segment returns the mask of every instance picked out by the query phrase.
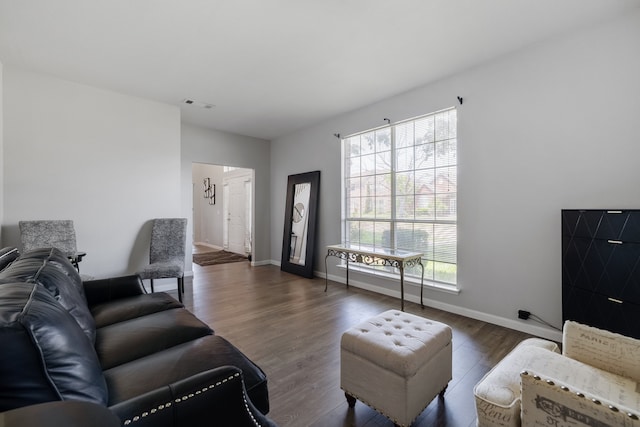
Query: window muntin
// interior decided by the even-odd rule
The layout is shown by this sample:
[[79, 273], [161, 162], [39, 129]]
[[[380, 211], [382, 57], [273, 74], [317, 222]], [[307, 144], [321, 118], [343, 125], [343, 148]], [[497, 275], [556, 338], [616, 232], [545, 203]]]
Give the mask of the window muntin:
[[[378, 248], [392, 248], [423, 252], [423, 264], [425, 268], [425, 280], [455, 285], [457, 280], [457, 109], [451, 108], [413, 119], [343, 138], [344, 176], [344, 219], [343, 240], [347, 243], [366, 245]], [[420, 277], [420, 267], [416, 267], [406, 270], [405, 275]], [[373, 266], [372, 269], [390, 271], [390, 267]]]

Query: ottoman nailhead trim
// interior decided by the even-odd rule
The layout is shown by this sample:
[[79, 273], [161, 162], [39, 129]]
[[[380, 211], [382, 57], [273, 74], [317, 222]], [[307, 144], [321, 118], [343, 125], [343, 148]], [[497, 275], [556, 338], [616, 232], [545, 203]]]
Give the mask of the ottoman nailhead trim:
[[[351, 392], [347, 392], [347, 391], [343, 389], [344, 391], [348, 393], [353, 397], [370, 407], [395, 423], [395, 424], [400, 425], [400, 422], [374, 406], [365, 400], [364, 400], [359, 396], [351, 394]], [[431, 401], [426, 404], [418, 414], [418, 416], [422, 413], [431, 402]], [[408, 425], [410, 426], [417, 417], [417, 415]]]

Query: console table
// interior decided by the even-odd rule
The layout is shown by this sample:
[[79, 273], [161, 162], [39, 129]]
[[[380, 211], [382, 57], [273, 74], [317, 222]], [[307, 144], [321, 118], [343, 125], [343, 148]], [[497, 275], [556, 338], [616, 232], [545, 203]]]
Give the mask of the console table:
[[404, 311], [404, 268], [420, 265], [422, 273], [421, 276], [421, 286], [420, 297], [421, 307], [424, 307], [423, 302], [423, 293], [424, 267], [421, 261], [423, 253], [387, 248], [372, 247], [364, 245], [352, 244], [327, 245], [327, 253], [325, 257], [325, 293], [327, 290], [328, 280], [327, 257], [332, 256], [337, 257], [346, 261], [346, 285], [349, 286], [349, 262], [362, 263], [368, 265], [377, 265], [394, 267], [399, 269], [400, 275], [401, 310]]

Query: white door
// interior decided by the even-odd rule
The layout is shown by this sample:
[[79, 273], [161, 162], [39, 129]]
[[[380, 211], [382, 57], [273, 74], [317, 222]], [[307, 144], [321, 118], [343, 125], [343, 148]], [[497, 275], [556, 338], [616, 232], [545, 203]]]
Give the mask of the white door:
[[229, 246], [228, 237], [228, 220], [229, 214], [228, 210], [229, 202], [229, 189], [226, 181], [223, 185], [223, 249], [227, 251]]
[[245, 190], [245, 178], [230, 178], [225, 181], [225, 196], [227, 196], [228, 204], [225, 209], [227, 214], [227, 236], [228, 250], [240, 254], [245, 255], [246, 223], [246, 212], [245, 203], [246, 199]]

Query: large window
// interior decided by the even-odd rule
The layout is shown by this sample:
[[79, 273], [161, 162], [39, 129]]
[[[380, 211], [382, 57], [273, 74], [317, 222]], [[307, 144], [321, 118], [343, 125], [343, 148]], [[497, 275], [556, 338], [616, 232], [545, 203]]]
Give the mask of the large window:
[[[425, 280], [455, 285], [457, 278], [457, 110], [453, 108], [343, 138], [344, 177], [344, 217], [343, 240], [348, 243], [365, 245], [374, 247], [413, 250], [424, 253]], [[404, 272], [408, 277], [421, 275], [419, 266]], [[371, 267], [388, 271], [389, 267]]]

